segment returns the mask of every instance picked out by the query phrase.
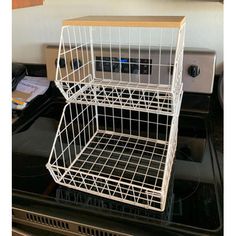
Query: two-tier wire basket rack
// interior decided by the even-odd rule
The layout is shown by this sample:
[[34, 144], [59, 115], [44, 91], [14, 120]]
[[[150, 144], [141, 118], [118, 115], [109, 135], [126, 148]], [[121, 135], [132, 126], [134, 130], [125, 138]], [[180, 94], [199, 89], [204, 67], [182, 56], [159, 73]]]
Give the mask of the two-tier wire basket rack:
[[158, 211], [164, 210], [177, 142], [178, 120], [182, 97], [182, 72], [185, 26], [185, 17], [177, 16], [89, 16], [64, 21], [61, 33], [55, 83], [67, 101], [62, 114], [47, 166], [53, 178], [58, 184], [102, 197], [141, 207]]

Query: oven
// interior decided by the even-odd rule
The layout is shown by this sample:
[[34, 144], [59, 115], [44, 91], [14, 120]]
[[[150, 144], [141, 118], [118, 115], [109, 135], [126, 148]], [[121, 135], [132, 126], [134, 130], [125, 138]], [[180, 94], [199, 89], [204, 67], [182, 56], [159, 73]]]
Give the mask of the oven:
[[[214, 78], [215, 62], [215, 53], [208, 50], [201, 50], [185, 49], [183, 73], [184, 93], [179, 119], [178, 136], [178, 143], [169, 186], [165, 212], [154, 211], [129, 205], [60, 186], [54, 182], [45, 166], [48, 160], [63, 108], [66, 102], [52, 81], [46, 94], [37, 98], [33, 103], [22, 112], [16, 112], [17, 120], [13, 123], [12, 130], [13, 134], [12, 143], [12, 212], [13, 226], [31, 232], [41, 232], [37, 235], [48, 235], [44, 232], [51, 232], [55, 235], [85, 235], [102, 236], [135, 235], [222, 235], [223, 222], [222, 163], [222, 121], [217, 114], [222, 112], [216, 97]], [[29, 75], [46, 75], [45, 65], [32, 65], [27, 65]]]

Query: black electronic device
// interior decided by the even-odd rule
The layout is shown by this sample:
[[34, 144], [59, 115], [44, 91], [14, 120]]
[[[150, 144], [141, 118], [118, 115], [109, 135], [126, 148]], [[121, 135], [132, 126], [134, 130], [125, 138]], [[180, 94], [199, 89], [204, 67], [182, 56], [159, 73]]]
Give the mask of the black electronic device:
[[19, 82], [25, 77], [26, 73], [26, 68], [23, 64], [19, 63], [12, 63], [12, 90], [13, 92], [16, 88]]

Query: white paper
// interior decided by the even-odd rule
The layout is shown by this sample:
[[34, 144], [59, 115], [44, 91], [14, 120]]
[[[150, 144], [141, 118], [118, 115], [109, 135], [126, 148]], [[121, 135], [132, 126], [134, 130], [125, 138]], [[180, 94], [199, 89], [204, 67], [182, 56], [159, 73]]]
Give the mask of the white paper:
[[39, 95], [41, 95], [45, 93], [49, 86], [50, 81], [45, 77], [35, 77], [25, 76], [25, 78], [20, 81], [16, 88], [16, 90], [20, 91], [21, 92], [31, 94], [31, 96], [25, 101], [28, 102], [29, 102], [34, 98]]

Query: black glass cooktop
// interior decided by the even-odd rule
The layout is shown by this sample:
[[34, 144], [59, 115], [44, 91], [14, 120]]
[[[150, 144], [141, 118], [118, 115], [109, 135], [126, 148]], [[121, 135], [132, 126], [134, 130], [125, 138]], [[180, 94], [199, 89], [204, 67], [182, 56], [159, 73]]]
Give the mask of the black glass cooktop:
[[[205, 119], [198, 117], [187, 115], [181, 115], [179, 122], [179, 133], [177, 151], [170, 182], [166, 208], [163, 213], [147, 210], [98, 197], [85, 193], [66, 188], [58, 185], [54, 182], [45, 166], [48, 159], [63, 106], [65, 102], [53, 101], [46, 105], [32, 121], [22, 126], [13, 135], [12, 175], [13, 197], [13, 205], [25, 204], [23, 200], [24, 196], [33, 196], [38, 199], [51, 201], [60, 207], [77, 210], [97, 212], [102, 215], [109, 215], [124, 219], [134, 219], [143, 223], [150, 222], [156, 226], [163, 225], [167, 227], [182, 227], [190, 232], [195, 231], [211, 233], [215, 233], [220, 232], [221, 224], [221, 205], [222, 201], [221, 190], [221, 181], [218, 167], [217, 158], [211, 143]], [[22, 195], [22, 199], [18, 196]]]

